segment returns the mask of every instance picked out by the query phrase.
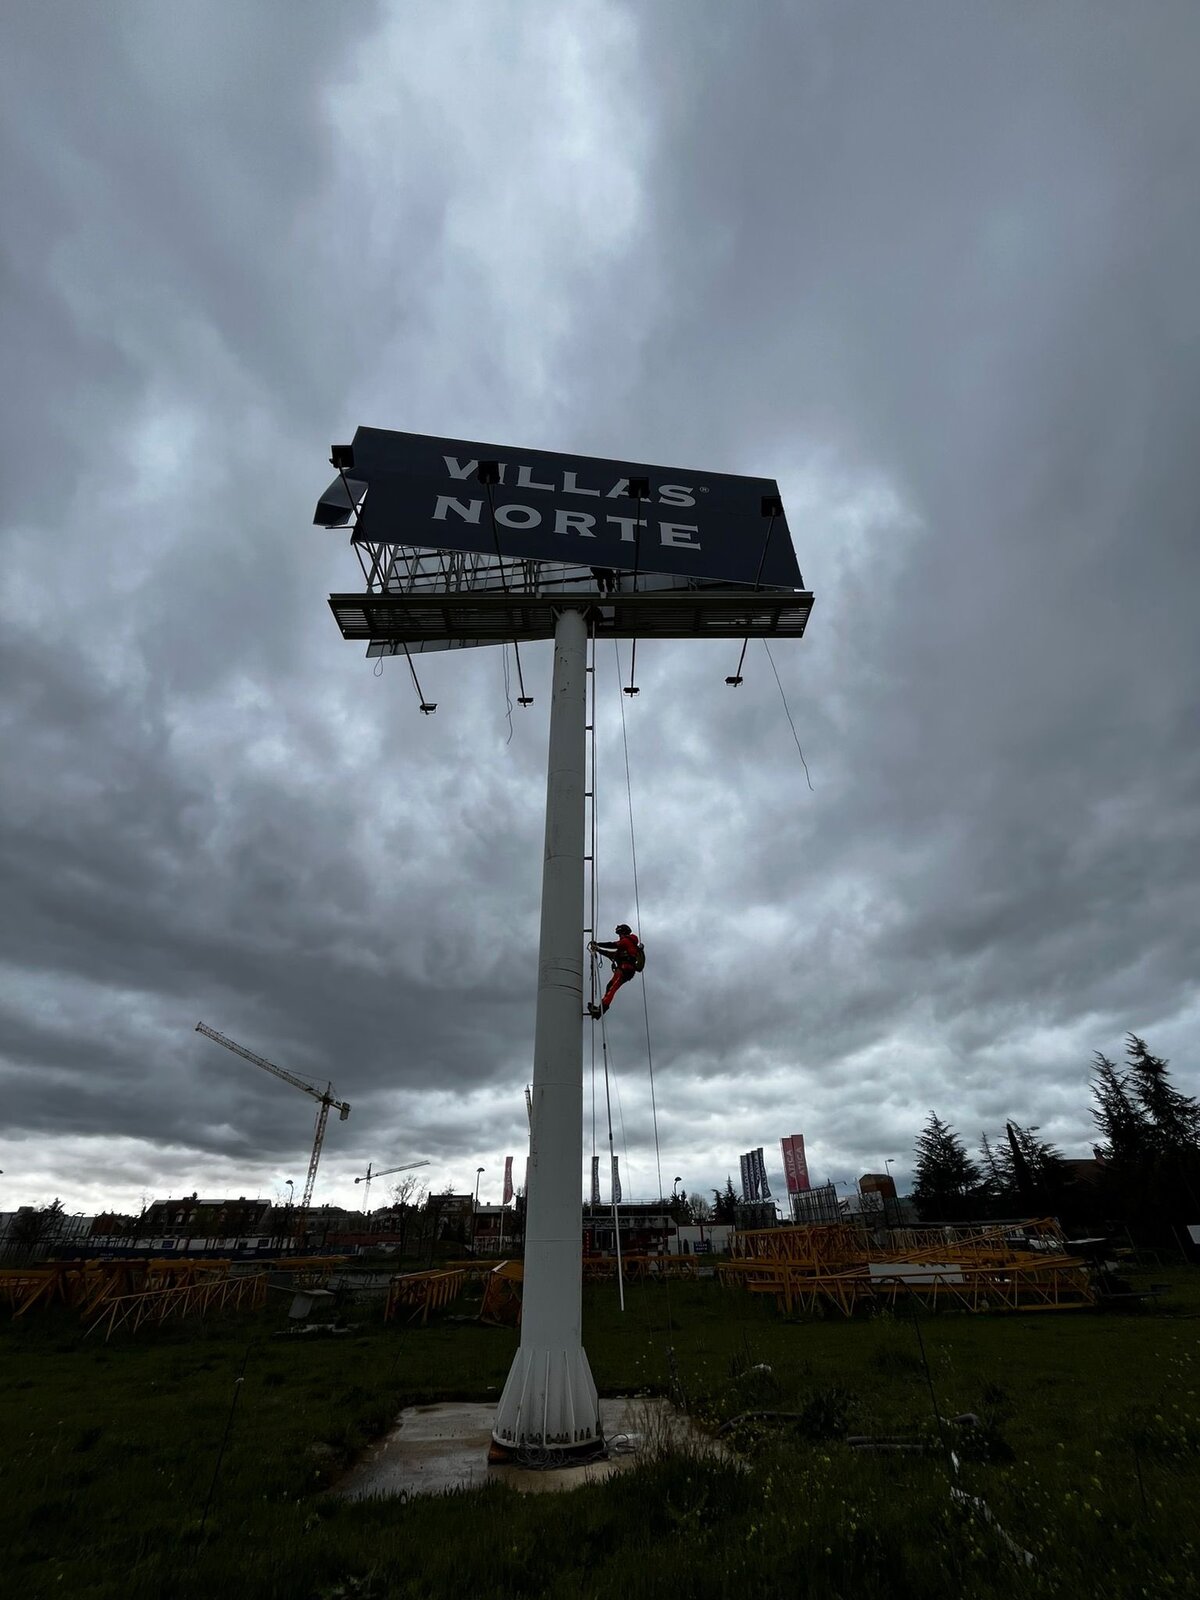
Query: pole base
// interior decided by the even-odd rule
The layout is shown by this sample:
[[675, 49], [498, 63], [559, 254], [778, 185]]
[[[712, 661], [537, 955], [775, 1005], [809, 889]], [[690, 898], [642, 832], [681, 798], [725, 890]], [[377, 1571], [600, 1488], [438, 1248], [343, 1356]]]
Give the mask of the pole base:
[[487, 1461], [490, 1466], [511, 1465], [521, 1467], [569, 1467], [584, 1466], [606, 1457], [607, 1453], [604, 1438], [571, 1448], [557, 1447], [546, 1450], [541, 1447], [511, 1447], [499, 1443], [493, 1438], [488, 1446]]
[[603, 1446], [598, 1397], [586, 1355], [580, 1344], [570, 1348], [537, 1348], [523, 1345], [518, 1351], [497, 1407], [489, 1461], [550, 1452], [567, 1457], [595, 1455]]

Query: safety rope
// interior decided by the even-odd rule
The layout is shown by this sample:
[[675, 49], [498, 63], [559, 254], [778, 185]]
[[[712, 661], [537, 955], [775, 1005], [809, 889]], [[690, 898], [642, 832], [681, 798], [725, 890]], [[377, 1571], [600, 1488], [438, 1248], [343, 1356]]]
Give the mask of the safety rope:
[[610, 1090], [609, 1051], [604, 1014], [601, 1015], [600, 1024], [604, 1070], [604, 1079], [610, 1159], [610, 1189], [617, 1272], [619, 1303], [621, 1311], [625, 1312], [625, 1299], [616, 1180], [615, 1150]]
[[[614, 640], [614, 653], [618, 681], [621, 691], [618, 696], [620, 706], [630, 838], [632, 870], [636, 919], [640, 939], [642, 923], [640, 907], [640, 894], [628, 738], [618, 641]], [[660, 1199], [665, 1201], [662, 1171], [661, 1154], [647, 989], [643, 970], [641, 989], [642, 994], [657, 1179]], [[673, 1334], [673, 1321], [670, 1292], [670, 1274], [665, 1280], [668, 1327], [668, 1332]]]
[[[591, 939], [595, 941], [597, 930], [598, 898], [597, 857], [598, 805], [597, 777], [596, 692], [595, 648], [596, 644], [595, 621], [593, 616], [590, 628], [590, 663], [587, 670], [590, 676], [590, 784], [588, 792], [591, 801], [590, 824], [590, 884], [589, 927], [586, 931]], [[596, 1063], [595, 1030], [593, 1025], [591, 1032], [591, 1144], [592, 1173], [596, 1171], [597, 1144], [596, 1133]], [[589, 964], [590, 977], [589, 1008], [596, 1003], [597, 987], [596, 961], [594, 955]], [[597, 1198], [589, 1191], [592, 1202]]]

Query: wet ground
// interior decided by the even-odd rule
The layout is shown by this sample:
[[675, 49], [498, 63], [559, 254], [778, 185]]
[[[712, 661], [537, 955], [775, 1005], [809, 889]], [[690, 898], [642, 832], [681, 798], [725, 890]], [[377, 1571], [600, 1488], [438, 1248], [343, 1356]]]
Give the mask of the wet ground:
[[629, 1468], [649, 1452], [666, 1444], [706, 1450], [718, 1448], [666, 1400], [618, 1397], [600, 1400], [601, 1425], [608, 1448], [608, 1457], [577, 1466], [541, 1468], [512, 1465], [488, 1465], [487, 1454], [496, 1407], [494, 1403], [448, 1402], [406, 1408], [389, 1434], [369, 1451], [340, 1484], [338, 1491], [349, 1498], [429, 1495], [498, 1481], [522, 1492], [553, 1492], [579, 1488]]

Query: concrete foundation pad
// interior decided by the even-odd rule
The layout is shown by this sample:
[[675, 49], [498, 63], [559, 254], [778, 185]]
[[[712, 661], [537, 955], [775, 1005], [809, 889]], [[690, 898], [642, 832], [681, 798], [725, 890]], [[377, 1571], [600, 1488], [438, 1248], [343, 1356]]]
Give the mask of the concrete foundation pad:
[[389, 1434], [372, 1448], [338, 1485], [338, 1492], [350, 1499], [437, 1494], [499, 1482], [524, 1493], [557, 1492], [582, 1487], [627, 1469], [658, 1448], [678, 1447], [718, 1454], [721, 1448], [665, 1400], [619, 1397], [600, 1400], [601, 1423], [608, 1450], [608, 1456], [581, 1464], [541, 1469], [511, 1464], [489, 1464], [487, 1458], [496, 1412], [495, 1403], [449, 1402], [406, 1408]]

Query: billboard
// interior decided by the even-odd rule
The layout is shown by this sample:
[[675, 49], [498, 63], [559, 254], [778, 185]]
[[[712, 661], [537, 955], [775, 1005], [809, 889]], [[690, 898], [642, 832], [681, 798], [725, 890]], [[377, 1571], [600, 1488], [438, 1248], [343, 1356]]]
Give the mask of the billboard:
[[806, 1160], [803, 1135], [792, 1135], [781, 1140], [781, 1146], [787, 1191], [789, 1195], [809, 1191], [810, 1184]]
[[[320, 498], [313, 522], [326, 527], [346, 527], [361, 499], [353, 536], [361, 543], [401, 544], [495, 556], [497, 545], [506, 558], [559, 562], [744, 585], [804, 588], [775, 479], [696, 471], [360, 427], [349, 450], [351, 462]], [[480, 462], [495, 462], [499, 479], [489, 489], [477, 478]], [[646, 493], [636, 500], [629, 491], [640, 481]]]

